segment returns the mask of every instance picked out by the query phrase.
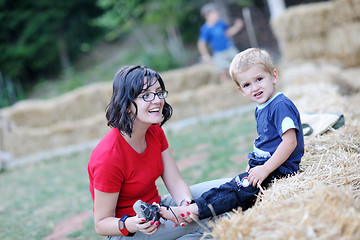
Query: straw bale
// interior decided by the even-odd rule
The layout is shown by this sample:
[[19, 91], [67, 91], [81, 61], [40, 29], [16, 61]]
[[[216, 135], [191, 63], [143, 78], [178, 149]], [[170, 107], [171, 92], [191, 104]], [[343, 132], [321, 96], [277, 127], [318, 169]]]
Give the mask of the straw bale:
[[218, 220], [218, 223], [211, 234], [218, 240], [239, 239], [358, 239], [360, 236], [360, 205], [358, 200], [354, 199], [351, 189], [348, 187], [338, 187], [330, 186], [317, 182], [313, 182], [312, 187], [309, 191], [302, 192], [291, 197], [278, 200], [263, 202], [254, 208], [249, 210], [242, 214], [238, 212], [230, 214], [230, 218], [224, 217]]
[[305, 83], [300, 86], [298, 85], [293, 85], [288, 87], [283, 91], [285, 95], [292, 99], [301, 112], [311, 112], [326, 113], [326, 112], [343, 113], [344, 111], [344, 107], [349, 104], [340, 96], [339, 91], [339, 87], [333, 84], [329, 83]]
[[324, 45], [326, 45], [327, 52], [323, 52], [331, 57], [340, 60], [344, 66], [349, 67], [354, 67], [360, 65], [360, 21], [356, 22], [353, 22], [340, 25], [329, 30], [327, 39]]
[[234, 82], [229, 82], [221, 84], [210, 84], [199, 87], [195, 89], [190, 89], [176, 93], [169, 94], [168, 101], [174, 109], [174, 113], [171, 120], [173, 121], [181, 119], [188, 117], [194, 117], [227, 109], [234, 107], [237, 107], [243, 104], [249, 103], [238, 91]]
[[332, 2], [322, 2], [320, 3], [306, 4], [288, 8], [283, 14], [276, 18], [271, 21], [271, 25], [274, 33], [277, 38], [282, 41], [294, 41], [299, 40], [304, 38], [313, 37], [317, 38], [325, 33], [328, 29], [332, 27], [332, 23], [329, 21], [332, 10], [334, 6]]
[[350, 22], [355, 21], [360, 19], [360, 2], [357, 0], [337, 0], [335, 1], [334, 2], [334, 7], [331, 11], [332, 21], [336, 24], [340, 24], [346, 22]]
[[283, 57], [287, 59], [310, 59], [322, 57], [327, 51], [326, 46], [324, 43], [327, 39], [323, 36], [319, 35], [313, 35], [315, 36], [294, 39], [286, 41], [281, 45], [281, 49], [283, 54]]
[[160, 74], [162, 77], [166, 85], [166, 87], [171, 94], [178, 92], [196, 88], [210, 84], [219, 83], [219, 76], [216, 70], [216, 68], [213, 64], [199, 63], [200, 64], [195, 64], [189, 67], [167, 71]]
[[28, 100], [19, 102], [13, 106], [6, 108], [1, 111], [1, 116], [13, 122], [17, 126], [23, 126], [36, 127], [49, 126], [55, 123], [65, 121], [71, 121], [88, 117], [97, 114], [99, 111], [104, 112], [111, 96], [111, 84], [107, 83], [97, 83], [81, 88], [80, 88], [53, 99], [45, 100]]
[[339, 90], [341, 95], [352, 95], [360, 92], [360, 81], [356, 80], [360, 75], [360, 68], [348, 68], [348, 69], [341, 71], [341, 75], [335, 78], [334, 79], [334, 83], [340, 86]]
[[5, 150], [13, 154], [13, 157], [17, 157], [34, 154], [39, 152], [46, 151], [71, 145], [85, 142], [99, 138], [105, 134], [109, 129], [106, 124], [106, 120], [104, 114], [99, 114], [92, 117], [76, 120], [72, 122], [60, 122], [47, 127], [29, 127], [25, 126], [17, 128], [15, 131], [8, 135], [5, 144]]
[[343, 70], [339, 66], [331, 64], [326, 63], [304, 62], [296, 61], [298, 62], [280, 66], [279, 74], [280, 78], [279, 83], [284, 85], [285, 88], [292, 85], [301, 85], [305, 83], [329, 83], [333, 82], [337, 79], [342, 78]]

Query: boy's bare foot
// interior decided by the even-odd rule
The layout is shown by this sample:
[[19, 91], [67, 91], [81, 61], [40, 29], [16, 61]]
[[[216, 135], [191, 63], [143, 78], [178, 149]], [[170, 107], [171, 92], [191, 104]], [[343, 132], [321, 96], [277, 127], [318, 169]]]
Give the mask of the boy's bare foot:
[[185, 226], [187, 225], [194, 220], [198, 220], [198, 208], [196, 204], [192, 204], [187, 206], [171, 207], [171, 211], [169, 208], [169, 210], [165, 207], [160, 207], [160, 215], [164, 218], [170, 220], [174, 223], [173, 227], [175, 227], [179, 225], [181, 226]]

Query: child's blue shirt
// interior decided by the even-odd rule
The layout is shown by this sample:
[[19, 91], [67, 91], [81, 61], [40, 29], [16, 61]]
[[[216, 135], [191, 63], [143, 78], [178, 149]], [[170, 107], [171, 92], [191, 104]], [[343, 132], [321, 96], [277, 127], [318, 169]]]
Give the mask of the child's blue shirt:
[[213, 52], [213, 53], [222, 51], [227, 49], [233, 45], [232, 41], [227, 37], [225, 33], [228, 27], [228, 26], [224, 21], [220, 20], [213, 26], [209, 26], [205, 23], [202, 27], [201, 26], [199, 39], [209, 44]]
[[290, 129], [295, 129], [296, 131], [297, 145], [295, 149], [289, 157], [278, 169], [285, 174], [296, 173], [299, 169], [299, 164], [304, 152], [304, 145], [303, 132], [299, 113], [296, 107], [291, 100], [281, 93], [278, 93], [265, 103], [257, 106], [255, 112], [255, 117], [257, 124], [257, 132], [259, 136], [254, 142], [254, 151], [249, 154], [249, 159], [257, 161], [267, 161], [274, 153], [282, 141], [281, 137], [283, 133]]

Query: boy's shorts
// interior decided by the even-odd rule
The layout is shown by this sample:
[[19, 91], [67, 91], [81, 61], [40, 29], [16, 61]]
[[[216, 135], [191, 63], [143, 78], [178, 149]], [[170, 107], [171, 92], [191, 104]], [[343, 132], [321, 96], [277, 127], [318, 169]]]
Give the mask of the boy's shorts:
[[239, 50], [235, 47], [233, 46], [223, 51], [214, 53], [212, 58], [215, 65], [216, 65], [218, 72], [220, 72], [227, 71], [235, 55], [239, 53]]

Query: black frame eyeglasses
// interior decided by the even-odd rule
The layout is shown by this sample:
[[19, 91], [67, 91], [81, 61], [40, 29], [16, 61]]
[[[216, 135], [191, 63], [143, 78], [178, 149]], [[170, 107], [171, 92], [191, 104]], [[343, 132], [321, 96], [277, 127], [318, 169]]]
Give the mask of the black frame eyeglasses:
[[159, 99], [165, 99], [168, 95], [168, 91], [164, 90], [162, 90], [155, 93], [156, 92], [148, 92], [140, 96], [138, 96], [138, 98], [142, 98], [145, 102], [150, 102], [154, 100], [156, 95], [157, 95]]

